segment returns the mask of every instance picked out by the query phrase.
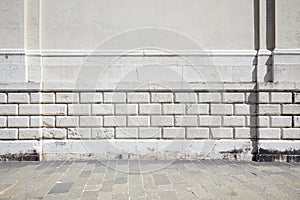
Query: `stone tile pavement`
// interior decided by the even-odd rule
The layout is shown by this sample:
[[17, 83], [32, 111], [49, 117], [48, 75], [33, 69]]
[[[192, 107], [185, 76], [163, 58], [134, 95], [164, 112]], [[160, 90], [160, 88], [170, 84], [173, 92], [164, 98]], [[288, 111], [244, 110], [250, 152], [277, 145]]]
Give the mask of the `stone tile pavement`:
[[217, 160], [185, 161], [151, 161], [117, 160], [111, 160], [109, 161], [66, 161], [32, 162], [0, 162], [0, 199], [116, 199], [165, 199], [169, 200], [178, 199], [287, 199], [300, 199], [300, 163], [268, 163], [238, 162]]

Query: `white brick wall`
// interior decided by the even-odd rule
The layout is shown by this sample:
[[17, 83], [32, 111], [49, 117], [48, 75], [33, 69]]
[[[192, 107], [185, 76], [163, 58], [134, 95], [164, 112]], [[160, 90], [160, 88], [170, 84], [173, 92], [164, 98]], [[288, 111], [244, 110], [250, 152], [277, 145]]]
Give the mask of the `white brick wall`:
[[155, 127], [156, 128], [150, 127], [142, 127], [140, 128], [139, 129], [139, 138], [145, 138], [154, 139], [161, 138], [162, 131], [161, 128]]
[[69, 104], [68, 107], [68, 115], [91, 115], [91, 105], [89, 104]]
[[80, 116], [80, 123], [79, 121], [80, 127], [96, 127], [103, 126], [103, 121], [102, 116]]
[[150, 94], [145, 92], [142, 92], [136, 93], [131, 92], [127, 94], [127, 102], [130, 103], [146, 103], [150, 102]]
[[163, 128], [163, 138], [177, 138], [177, 139], [181, 138], [185, 138], [185, 129], [183, 128]]
[[79, 101], [79, 94], [77, 93], [73, 93], [69, 92], [71, 93], [56, 93], [56, 102], [59, 103], [78, 103]]
[[139, 107], [139, 114], [161, 114], [161, 109], [162, 105], [160, 104], [140, 104]]
[[114, 128], [92, 128], [92, 138], [95, 139], [101, 139], [114, 138]]
[[92, 114], [95, 115], [113, 115], [114, 113], [114, 105], [112, 104], [96, 104], [92, 105]]
[[187, 104], [186, 107], [186, 114], [199, 114], [197, 115], [202, 114], [202, 115], [207, 114], [205, 115], [209, 114], [209, 104]]
[[116, 128], [116, 138], [138, 138], [138, 128]]
[[185, 114], [185, 109], [186, 105], [184, 104], [166, 104], [164, 105], [163, 106], [163, 114]]
[[198, 124], [198, 120], [197, 116], [190, 115], [188, 116], [175, 116], [175, 126], [184, 126], [182, 127], [189, 126], [197, 126]]
[[151, 126], [174, 126], [174, 120], [173, 116], [151, 116]]
[[209, 138], [209, 128], [194, 128], [190, 127], [192, 128], [187, 128], [186, 131], [186, 137], [190, 139], [194, 139], [192, 138], [199, 139], [204, 139]]
[[150, 126], [150, 117], [148, 116], [128, 116], [128, 126], [138, 126], [136, 127]]
[[53, 93], [31, 93], [30, 95], [31, 103], [54, 103], [55, 101], [55, 94]]
[[126, 116], [104, 116], [104, 126], [108, 127], [113, 126], [126, 126]]
[[38, 139], [42, 138], [42, 129], [36, 128], [25, 129], [21, 128], [23, 129], [19, 129], [19, 139]]
[[99, 92], [82, 92], [84, 93], [80, 93], [80, 102], [83, 103], [98, 103], [103, 102], [103, 94]]
[[8, 116], [8, 127], [19, 127], [17, 128], [22, 127], [29, 127], [29, 117], [27, 116]]
[[0, 103], [7, 103], [7, 95], [4, 93], [0, 93]]
[[233, 129], [231, 128], [211, 128], [211, 134], [213, 138], [229, 138], [227, 139], [233, 138]]
[[[166, 92], [144, 92], [44, 92], [0, 93], [0, 140], [13, 140], [62, 139], [80, 140], [123, 139], [188, 139], [192, 140], [213, 139], [221, 140], [226, 139], [230, 140], [235, 139], [249, 140], [258, 134], [260, 140], [298, 140], [300, 131], [300, 105], [293, 103], [292, 92], [259, 92], [260, 103], [255, 104], [256, 98], [254, 94], [249, 92]], [[295, 95], [294, 101], [297, 102], [297, 95]]]
[[232, 115], [233, 113], [233, 105], [229, 104], [211, 104], [211, 114], [214, 115]]
[[118, 114], [123, 115], [137, 114], [138, 112], [138, 105], [136, 104], [116, 104], [115, 107], [115, 112], [118, 116]]
[[8, 93], [8, 103], [29, 103], [29, 94], [27, 93]]
[[180, 104], [180, 102], [187, 103], [194, 103], [198, 102], [197, 95], [196, 93], [175, 93], [175, 102], [179, 102]]
[[224, 93], [223, 96], [223, 102], [229, 103], [236, 102], [245, 102], [245, 94], [243, 93], [239, 93], [233, 92], [235, 93]]
[[163, 103], [169, 103], [173, 102], [173, 93], [157, 93], [153, 92], [152, 94], [151, 92], [151, 102], [153, 102], [158, 103], [156, 102]]
[[17, 115], [18, 113], [18, 107], [17, 105], [3, 104], [1, 105], [0, 106], [0, 111], [1, 115]]

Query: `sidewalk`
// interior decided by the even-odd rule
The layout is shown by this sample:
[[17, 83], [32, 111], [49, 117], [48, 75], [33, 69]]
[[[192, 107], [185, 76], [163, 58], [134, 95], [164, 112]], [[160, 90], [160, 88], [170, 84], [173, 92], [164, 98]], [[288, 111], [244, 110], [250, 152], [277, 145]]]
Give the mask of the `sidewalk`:
[[0, 199], [116, 199], [165, 199], [169, 200], [178, 199], [290, 199], [300, 199], [300, 163], [264, 163], [220, 161], [222, 160], [210, 161], [139, 161], [115, 160], [113, 161], [67, 161], [45, 162], [0, 162]]

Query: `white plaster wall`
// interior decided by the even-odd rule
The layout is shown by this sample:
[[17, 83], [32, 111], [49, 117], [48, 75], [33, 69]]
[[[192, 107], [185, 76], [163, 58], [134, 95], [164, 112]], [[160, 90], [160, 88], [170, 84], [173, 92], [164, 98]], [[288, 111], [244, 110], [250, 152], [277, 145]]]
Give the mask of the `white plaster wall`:
[[0, 48], [23, 48], [24, 46], [24, 1], [22, 0], [1, 0], [0, 3]]
[[[94, 49], [100, 43], [116, 34], [133, 29], [144, 27], [157, 27], [175, 30], [188, 36], [200, 44], [203, 49], [253, 49], [253, 1], [245, 0], [189, 0], [191, 1], [177, 0], [168, 1], [162, 0], [133, 0], [129, 1], [119, 0], [112, 1], [98, 0], [44, 0], [42, 3], [42, 45], [43, 49]], [[107, 47], [114, 49], [121, 49], [120, 45], [117, 41], [114, 45]], [[138, 36], [135, 41], [126, 41], [129, 43], [138, 43], [140, 38]], [[161, 40], [161, 43], [168, 41]]]
[[280, 1], [276, 1], [276, 23], [277, 21], [276, 28], [276, 48], [285, 48], [289, 49], [294, 48], [300, 48], [300, 1], [298, 0], [278, 0]]

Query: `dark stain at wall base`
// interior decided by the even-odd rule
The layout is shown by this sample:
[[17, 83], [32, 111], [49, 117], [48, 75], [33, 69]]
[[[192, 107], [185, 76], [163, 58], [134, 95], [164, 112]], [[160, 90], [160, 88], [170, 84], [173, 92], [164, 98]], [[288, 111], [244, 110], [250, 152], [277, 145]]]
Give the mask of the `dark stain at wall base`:
[[257, 161], [260, 162], [300, 162], [300, 150], [294, 150], [296, 149], [282, 151], [274, 150], [269, 150], [261, 148], [259, 148], [257, 157]]
[[39, 154], [35, 151], [34, 151], [30, 153], [24, 153], [12, 154], [0, 155], [0, 161], [40, 161], [40, 159]]

